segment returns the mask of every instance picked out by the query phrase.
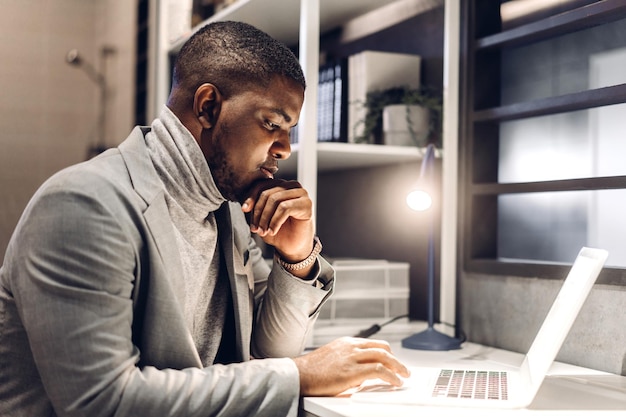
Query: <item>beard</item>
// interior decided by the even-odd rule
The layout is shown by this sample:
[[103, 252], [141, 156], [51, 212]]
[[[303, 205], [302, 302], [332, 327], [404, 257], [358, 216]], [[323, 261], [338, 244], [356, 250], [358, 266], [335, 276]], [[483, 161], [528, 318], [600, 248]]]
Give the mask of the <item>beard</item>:
[[243, 203], [245, 197], [244, 193], [247, 188], [237, 177], [228, 161], [228, 156], [223, 146], [227, 136], [228, 128], [227, 126], [222, 125], [219, 131], [215, 132], [211, 146], [210, 152], [204, 153], [209, 155], [207, 160], [215, 185], [226, 200]]

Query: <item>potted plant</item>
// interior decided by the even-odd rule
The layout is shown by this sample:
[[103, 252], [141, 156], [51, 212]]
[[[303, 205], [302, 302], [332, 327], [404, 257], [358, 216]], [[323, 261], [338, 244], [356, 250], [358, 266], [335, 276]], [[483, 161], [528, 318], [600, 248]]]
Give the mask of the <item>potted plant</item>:
[[441, 128], [442, 99], [440, 94], [430, 87], [422, 86], [418, 88], [397, 87], [369, 92], [363, 105], [366, 110], [365, 118], [357, 124], [362, 131], [355, 138], [356, 142], [398, 144], [405, 145], [424, 146], [428, 143], [439, 143]]

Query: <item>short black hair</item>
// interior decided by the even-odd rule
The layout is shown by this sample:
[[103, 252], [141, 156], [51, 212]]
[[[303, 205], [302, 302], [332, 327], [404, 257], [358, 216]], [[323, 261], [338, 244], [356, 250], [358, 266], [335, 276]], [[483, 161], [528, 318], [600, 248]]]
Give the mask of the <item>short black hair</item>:
[[173, 86], [194, 94], [198, 87], [204, 83], [214, 84], [226, 97], [239, 93], [249, 86], [267, 87], [275, 75], [290, 77], [305, 89], [306, 83], [302, 69], [295, 55], [286, 45], [251, 25], [242, 22], [224, 21], [209, 24], [204, 26], [191, 36], [178, 53], [173, 69]]

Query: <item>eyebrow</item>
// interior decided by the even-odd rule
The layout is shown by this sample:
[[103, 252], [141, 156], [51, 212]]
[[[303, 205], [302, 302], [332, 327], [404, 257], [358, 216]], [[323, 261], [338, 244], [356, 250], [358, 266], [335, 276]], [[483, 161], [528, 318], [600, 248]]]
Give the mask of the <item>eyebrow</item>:
[[289, 123], [292, 121], [291, 117], [283, 110], [279, 108], [271, 108], [270, 111], [283, 117], [286, 122]]

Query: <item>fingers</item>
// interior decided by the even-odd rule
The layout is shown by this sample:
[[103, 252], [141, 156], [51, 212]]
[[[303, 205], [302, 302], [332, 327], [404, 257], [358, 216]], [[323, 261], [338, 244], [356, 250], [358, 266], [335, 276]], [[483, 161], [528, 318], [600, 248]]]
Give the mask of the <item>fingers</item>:
[[251, 191], [249, 196], [242, 204], [243, 211], [250, 213], [251, 230], [261, 236], [274, 236], [289, 218], [300, 220], [309, 220], [312, 215], [312, 203], [306, 191], [295, 181], [288, 181], [272, 180], [258, 182]]
[[297, 188], [302, 188], [301, 184], [296, 181], [290, 181], [278, 179], [266, 179], [264, 180], [260, 180], [254, 183], [252, 187], [247, 191], [248, 196], [242, 204], [243, 212], [249, 212], [253, 209], [259, 198], [261, 193], [265, 190], [268, 190], [274, 188], [281, 188], [285, 190]]
[[362, 349], [356, 355], [358, 362], [364, 364], [369, 365], [367, 372], [371, 375], [376, 375], [376, 377], [382, 379], [391, 384], [397, 386], [402, 385], [402, 380], [397, 376], [408, 377], [409, 373], [408, 369], [391, 354], [391, 351], [379, 348], [368, 348]]
[[353, 344], [357, 347], [364, 349], [369, 348], [378, 348], [386, 350], [387, 352], [391, 352], [391, 348], [388, 342], [382, 340], [365, 338], [351, 337], [346, 337], [345, 340], [351, 340]]
[[377, 348], [367, 348], [360, 351], [356, 356], [359, 363], [363, 365], [362, 381], [369, 379], [380, 379], [394, 386], [400, 386], [404, 383], [400, 377], [407, 378], [410, 374], [407, 368], [400, 362], [388, 351]]
[[256, 228], [255, 232], [262, 236], [268, 235], [272, 236], [276, 234], [287, 220], [289, 218], [300, 220], [308, 220], [311, 216], [311, 203], [305, 190], [300, 188], [287, 190], [278, 187], [263, 191], [260, 195], [258, 200], [254, 206], [251, 219], [251, 225]]
[[366, 339], [344, 338], [337, 340], [295, 360], [300, 372], [302, 395], [336, 395], [350, 388], [357, 387], [365, 381], [371, 379], [379, 379], [395, 386], [400, 386], [404, 383], [401, 378], [410, 376], [409, 370], [396, 358], [392, 354], [389, 346], [386, 342]]
[[363, 365], [363, 369], [364, 373], [360, 379], [361, 381], [357, 386], [363, 382], [367, 380], [374, 379], [378, 379], [388, 383], [393, 386], [398, 387], [403, 386], [403, 381], [398, 375], [398, 373], [391, 370], [387, 367], [381, 363], [372, 363]]

